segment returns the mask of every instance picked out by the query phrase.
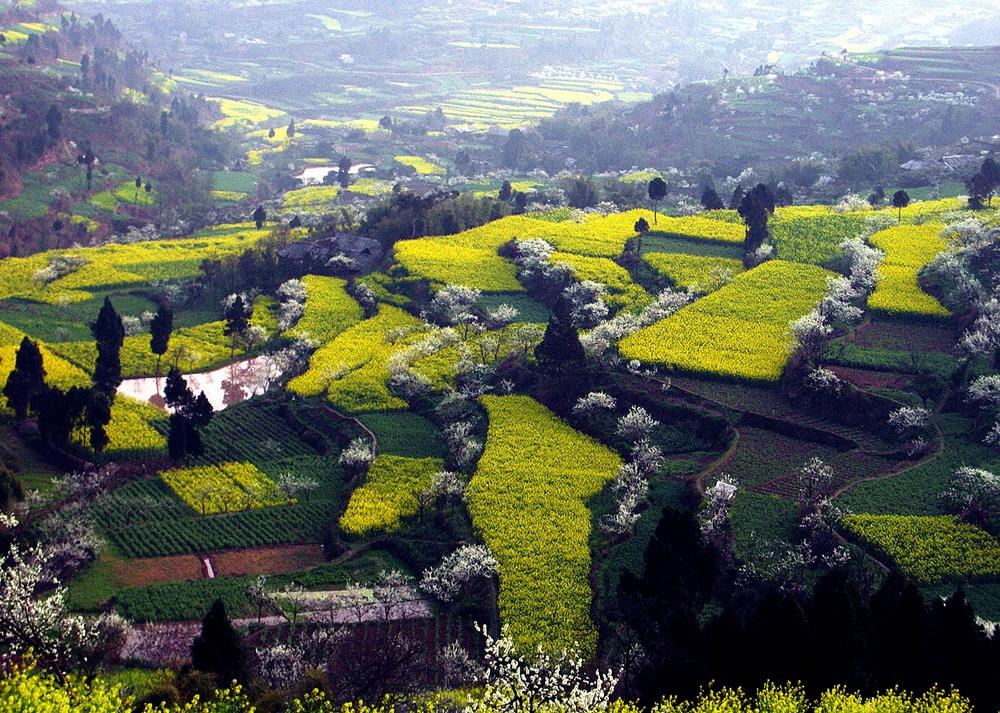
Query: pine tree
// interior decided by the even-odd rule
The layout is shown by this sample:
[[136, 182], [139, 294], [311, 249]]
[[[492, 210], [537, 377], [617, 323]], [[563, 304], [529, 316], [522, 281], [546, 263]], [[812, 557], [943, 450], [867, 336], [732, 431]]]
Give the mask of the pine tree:
[[3, 389], [3, 393], [19, 421], [25, 419], [33, 397], [44, 389], [45, 370], [41, 353], [38, 344], [25, 336], [22, 340], [15, 357], [15, 365], [9, 376]]
[[733, 210], [737, 210], [744, 196], [744, 190], [741, 185], [737, 185], [734, 190], [729, 203], [729, 209]]
[[701, 197], [701, 203], [705, 210], [716, 210], [723, 209], [725, 206], [722, 200], [718, 194], [714, 186], [710, 184], [706, 184]]
[[216, 599], [203, 619], [200, 635], [193, 642], [191, 652], [192, 667], [197, 670], [217, 674], [219, 686], [227, 686], [233, 681], [243, 682], [247, 680], [247, 656], [242, 640], [230, 622], [224, 604], [220, 599]]
[[224, 312], [225, 325], [223, 331], [224, 335], [232, 337], [231, 350], [231, 355], [235, 353], [236, 342], [238, 338], [246, 333], [249, 327], [249, 321], [253, 311], [253, 307], [245, 302], [242, 295], [237, 294], [226, 308]]
[[86, 409], [86, 422], [90, 429], [90, 443], [92, 450], [96, 453], [100, 453], [106, 448], [110, 441], [105, 428], [111, 422], [111, 405], [114, 398], [97, 389], [91, 389]]
[[169, 422], [168, 451], [171, 458], [177, 461], [189, 456], [201, 456], [204, 450], [203, 443], [199, 429], [207, 425], [214, 415], [214, 410], [203, 391], [196, 399], [177, 367], [173, 367], [168, 373], [164, 390], [164, 399], [169, 407], [173, 409]]
[[498, 194], [499, 201], [510, 201], [513, 194], [513, 190], [511, 182], [509, 180], [505, 180], [502, 184]]
[[902, 209], [908, 206], [910, 202], [910, 195], [904, 190], [900, 189], [893, 194], [892, 199], [892, 206], [898, 210], [898, 222], [901, 222], [901, 215]]
[[586, 356], [577, 331], [573, 326], [565, 306], [561, 305], [554, 312], [546, 328], [543, 338], [534, 351], [539, 364], [544, 370], [553, 371], [559, 371], [571, 364], [582, 365], [585, 361]]
[[648, 198], [653, 202], [654, 208], [654, 225], [657, 221], [658, 202], [665, 198], [668, 192], [668, 188], [666, 183], [662, 177], [657, 176], [650, 181], [647, 187]]
[[120, 352], [124, 341], [125, 333], [124, 326], [109, 297], [105, 297], [104, 302], [96, 321], [91, 324], [91, 332], [95, 339], [97, 348], [97, 358], [92, 379], [95, 388], [109, 394], [113, 394], [121, 382], [121, 369]]
[[762, 246], [769, 236], [768, 227], [768, 220], [774, 212], [776, 206], [773, 194], [765, 184], [759, 183], [741, 198], [737, 211], [745, 222], [747, 229], [744, 246], [745, 262], [749, 263], [751, 256]]
[[151, 352], [157, 355], [156, 377], [159, 377], [161, 360], [163, 356], [167, 351], [169, 347], [169, 342], [173, 327], [173, 312], [168, 308], [161, 305], [156, 314], [150, 323], [150, 346]]

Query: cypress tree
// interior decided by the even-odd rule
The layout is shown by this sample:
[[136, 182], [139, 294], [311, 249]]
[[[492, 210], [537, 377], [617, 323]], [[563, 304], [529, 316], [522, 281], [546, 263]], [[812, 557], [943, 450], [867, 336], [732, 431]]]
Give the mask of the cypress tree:
[[572, 324], [565, 306], [560, 305], [553, 314], [546, 328], [543, 338], [534, 351], [539, 364], [543, 369], [558, 371], [568, 364], [583, 364], [585, 360], [585, 352], [576, 329]]
[[25, 336], [22, 340], [15, 357], [15, 366], [9, 375], [3, 390], [3, 394], [7, 399], [18, 420], [26, 418], [33, 397], [44, 389], [45, 370], [41, 353], [38, 344]]
[[771, 191], [765, 184], [759, 183], [741, 198], [737, 210], [745, 222], [747, 229], [744, 247], [746, 263], [756, 250], [762, 246], [769, 236], [768, 227], [768, 219], [774, 212], [776, 206], [774, 197]]
[[150, 346], [151, 352], [157, 355], [156, 377], [160, 375], [160, 365], [162, 357], [168, 350], [170, 337], [173, 327], [173, 312], [169, 309], [161, 305], [153, 319], [150, 323]]
[[109, 297], [105, 297], [104, 303], [95, 322], [91, 323], [91, 331], [95, 339], [98, 353], [93, 378], [93, 383], [95, 388], [108, 394], [113, 394], [121, 382], [121, 369], [120, 352], [123, 344], [125, 333], [121, 318], [115, 310]]
[[244, 682], [247, 678], [247, 669], [246, 652], [241, 638], [230, 622], [224, 604], [220, 599], [216, 599], [203, 619], [200, 635], [193, 641], [191, 653], [193, 669], [216, 674], [220, 686], [227, 686], [233, 681]]
[[701, 202], [705, 210], [714, 210], [723, 209], [725, 205], [716, 190], [711, 184], [707, 184], [704, 189], [701, 198]]

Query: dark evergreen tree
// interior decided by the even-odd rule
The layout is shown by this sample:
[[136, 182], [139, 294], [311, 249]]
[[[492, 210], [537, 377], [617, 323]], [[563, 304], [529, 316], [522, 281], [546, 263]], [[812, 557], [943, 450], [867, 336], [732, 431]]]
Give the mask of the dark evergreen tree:
[[561, 303], [554, 312], [547, 326], [542, 340], [535, 349], [536, 360], [542, 369], [551, 372], [558, 372], [564, 369], [573, 368], [569, 365], [584, 365], [586, 357], [585, 352], [576, 329], [573, 325], [567, 309]]
[[159, 377], [160, 371], [161, 360], [169, 348], [169, 342], [173, 327], [173, 311], [161, 304], [150, 324], [150, 346], [151, 352], [157, 355], [156, 377]]
[[22, 340], [16, 353], [14, 368], [9, 375], [3, 390], [3, 395], [7, 398], [9, 406], [13, 409], [18, 420], [24, 420], [27, 416], [28, 410], [35, 395], [45, 389], [45, 371], [42, 356], [38, 344], [25, 336]]
[[498, 195], [499, 200], [504, 201], [510, 201], [512, 197], [513, 193], [513, 189], [510, 180], [505, 180], [499, 190]]
[[873, 596], [870, 603], [875, 639], [872, 649], [872, 669], [878, 673], [880, 688], [898, 684], [906, 690], [919, 692], [925, 688], [931, 679], [927, 666], [929, 635], [930, 631], [927, 610], [922, 596], [916, 587], [897, 575], [891, 575]]
[[521, 129], [515, 128], [510, 130], [502, 150], [501, 162], [505, 167], [512, 168], [516, 168], [519, 164], [524, 149], [525, 141], [525, 134]]
[[807, 665], [808, 659], [809, 628], [804, 611], [795, 596], [770, 589], [756, 605], [746, 624], [746, 636], [740, 652], [744, 658], [739, 668], [743, 670], [742, 684], [749, 690], [758, 689], [768, 681], [805, 681], [809, 670]]
[[737, 209], [746, 224], [746, 236], [744, 245], [745, 263], [749, 264], [753, 254], [762, 246], [769, 237], [768, 222], [776, 207], [774, 196], [765, 184], [759, 183], [743, 196]]
[[824, 576], [817, 585], [809, 611], [811, 641], [809, 682], [815, 693], [840, 685], [852, 690], [871, 690], [874, 682], [870, 662], [871, 624], [867, 608], [855, 583], [842, 571], [834, 571]]
[[262, 229], [267, 217], [266, 211], [264, 209], [262, 205], [258, 205], [251, 215], [252, 219], [253, 219], [258, 230]]
[[82, 425], [82, 420], [91, 396], [91, 390], [80, 387], [72, 387], [66, 392], [54, 387], [48, 386], [33, 397], [32, 408], [37, 412], [39, 433], [46, 442], [57, 448], [62, 448], [66, 446], [74, 429]]
[[933, 681], [944, 687], [954, 686], [971, 698], [978, 709], [995, 710], [1000, 702], [996, 684], [996, 673], [1000, 660], [990, 658], [990, 654], [997, 649], [990, 647], [986, 633], [979, 623], [963, 591], [959, 590], [947, 599], [935, 598], [930, 607], [930, 674]]
[[352, 165], [351, 160], [346, 156], [342, 156], [338, 162], [337, 181], [340, 186], [345, 189], [350, 186], [351, 179], [350, 172]]
[[705, 186], [701, 196], [701, 203], [705, 210], [717, 210], [725, 208], [725, 205], [713, 185], [710, 183]]
[[591, 177], [579, 177], [573, 179], [570, 184], [567, 191], [567, 199], [571, 207], [582, 209], [596, 206], [600, 201], [600, 190], [596, 182]]
[[794, 197], [791, 191], [783, 185], [780, 185], [775, 188], [773, 192], [776, 206], [788, 206], [792, 205], [794, 201]]
[[216, 674], [220, 686], [226, 687], [234, 681], [245, 682], [248, 677], [247, 655], [241, 638], [229, 620], [224, 603], [220, 599], [216, 599], [202, 621], [201, 631], [192, 644], [191, 655], [192, 666], [196, 670]]
[[46, 124], [49, 137], [53, 140], [58, 140], [61, 135], [61, 130], [62, 116], [60, 111], [56, 105], [51, 105], [46, 114]]
[[193, 402], [190, 412], [190, 418], [193, 424], [198, 427], [204, 427], [210, 422], [214, 415], [214, 410], [203, 390]]
[[885, 190], [880, 186], [876, 186], [873, 192], [869, 196], [867, 200], [872, 207], [876, 207], [882, 204], [885, 199]]
[[223, 333], [231, 338], [231, 357], [235, 350], [237, 340], [247, 332], [253, 312], [253, 305], [245, 301], [242, 294], [237, 294], [225, 309], [223, 315], [225, 322]]
[[109, 438], [106, 432], [106, 428], [111, 419], [111, 408], [113, 397], [96, 388], [91, 390], [85, 413], [86, 423], [90, 430], [89, 442], [92, 449], [96, 454], [103, 451], [109, 443]]
[[653, 202], [654, 216], [654, 224], [657, 224], [658, 203], [666, 197], [668, 192], [668, 188], [666, 183], [662, 177], [657, 176], [650, 180], [647, 187], [647, 192], [649, 199]]
[[528, 204], [528, 197], [526, 193], [521, 191], [515, 191], [513, 195], [513, 209], [516, 214], [521, 214], [525, 212]]
[[696, 693], [704, 678], [705, 666], [699, 618], [714, 589], [719, 570], [719, 553], [703, 540], [698, 522], [692, 513], [667, 507], [663, 510], [655, 532], [645, 552], [643, 573], [640, 578], [627, 570], [622, 576], [618, 592], [618, 600], [624, 622], [634, 633], [645, 650], [646, 660], [637, 677], [638, 692], [644, 701], [654, 701], [666, 694], [688, 695]]
[[173, 367], [168, 373], [164, 389], [164, 400], [173, 411], [169, 420], [168, 449], [171, 459], [178, 460], [191, 456], [198, 456], [203, 454], [203, 443], [199, 429], [209, 424], [214, 414], [214, 410], [203, 391], [196, 399], [177, 367]]
[[188, 407], [194, 402], [193, 394], [180, 371], [175, 365], [168, 372], [165, 383], [164, 390], [164, 399], [168, 407], [176, 410]]
[[980, 210], [984, 208], [988, 200], [990, 200], [993, 188], [987, 176], [981, 171], [975, 174], [967, 181], [966, 185], [969, 196], [968, 202], [971, 209], [976, 210]]
[[729, 203], [728, 208], [732, 210], [737, 210], [744, 196], [744, 190], [741, 185], [737, 185], [734, 190]]
[[910, 202], [910, 195], [904, 190], [900, 189], [893, 194], [891, 203], [893, 207], [898, 210], [898, 222], [901, 222], [901, 213], [902, 209], [908, 206]]
[[120, 352], [124, 341], [125, 333], [121, 318], [115, 310], [109, 297], [105, 297], [104, 302], [96, 321], [91, 324], [91, 332], [95, 339], [97, 348], [97, 358], [92, 379], [95, 388], [108, 394], [113, 394], [121, 382], [121, 369]]
[[989, 157], [984, 160], [978, 175], [982, 175], [982, 182], [985, 189], [985, 196], [988, 204], [991, 208], [993, 197], [1000, 185], [1000, 164], [993, 157]]

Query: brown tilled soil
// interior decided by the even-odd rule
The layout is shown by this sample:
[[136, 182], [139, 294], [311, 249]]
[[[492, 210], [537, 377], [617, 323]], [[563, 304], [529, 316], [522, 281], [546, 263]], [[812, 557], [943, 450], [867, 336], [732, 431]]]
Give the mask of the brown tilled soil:
[[248, 574], [277, 574], [306, 569], [323, 563], [325, 559], [321, 547], [316, 544], [307, 544], [228, 551], [210, 555], [216, 576], [232, 576]]
[[112, 565], [116, 579], [125, 587], [138, 587], [165, 582], [198, 579], [204, 577], [203, 567], [199, 558], [195, 554], [163, 557], [138, 559], [125, 559], [113, 561]]
[[895, 351], [934, 351], [951, 353], [957, 339], [956, 330], [946, 326], [887, 320], [874, 320], [858, 327], [850, 341], [862, 347], [884, 349]]
[[827, 366], [839, 377], [863, 390], [872, 389], [890, 388], [903, 389], [910, 383], [909, 377], [893, 372], [888, 372], [837, 366]]
[[[278, 574], [305, 569], [321, 564], [325, 561], [321, 546], [312, 544], [257, 548], [244, 550], [226, 551], [209, 555], [216, 576], [233, 576], [249, 574]], [[136, 587], [165, 582], [206, 578], [206, 573], [200, 557], [195, 554], [152, 558], [116, 560], [113, 564], [115, 576], [122, 586]]]

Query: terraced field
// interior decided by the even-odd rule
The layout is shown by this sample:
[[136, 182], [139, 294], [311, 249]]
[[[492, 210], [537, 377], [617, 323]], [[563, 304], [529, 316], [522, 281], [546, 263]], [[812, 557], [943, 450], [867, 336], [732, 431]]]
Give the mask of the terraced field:
[[683, 308], [675, 314], [622, 340], [620, 350], [625, 357], [664, 366], [684, 372], [773, 383], [779, 378], [790, 355], [791, 337], [788, 324], [811, 311], [825, 293], [827, 278], [832, 274], [815, 266], [779, 261], [771, 261], [742, 274], [720, 290]]

